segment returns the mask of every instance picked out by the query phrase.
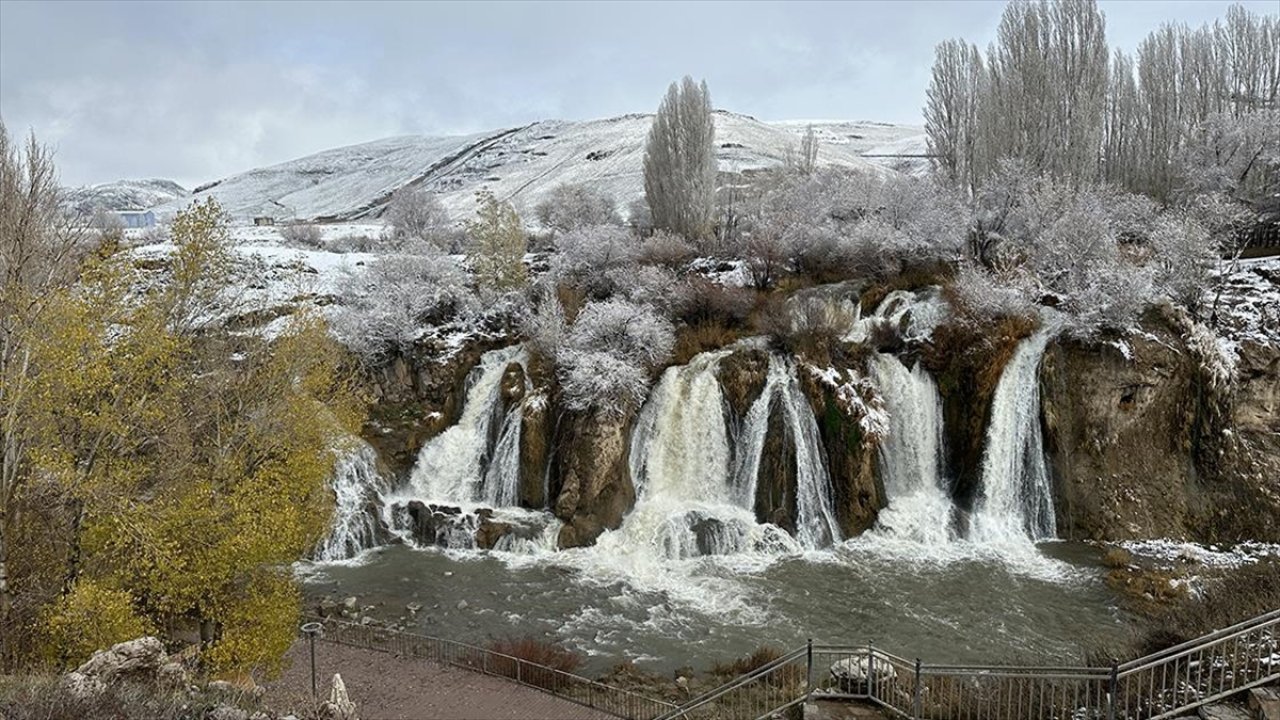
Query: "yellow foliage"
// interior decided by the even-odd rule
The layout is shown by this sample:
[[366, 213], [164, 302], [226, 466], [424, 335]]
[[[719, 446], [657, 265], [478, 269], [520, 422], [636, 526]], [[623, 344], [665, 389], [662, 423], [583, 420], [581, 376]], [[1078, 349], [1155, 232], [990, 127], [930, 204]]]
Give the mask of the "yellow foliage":
[[333, 505], [327, 482], [335, 462], [334, 445], [359, 427], [363, 405], [345, 365], [345, 355], [320, 319], [301, 313], [276, 340], [201, 331], [227, 293], [227, 233], [222, 210], [211, 200], [180, 213], [174, 224], [175, 250], [171, 275], [159, 290], [139, 293], [131, 258], [108, 249], [88, 261], [79, 284], [50, 299], [40, 327], [57, 330], [32, 339], [34, 402], [30, 404], [31, 464], [47, 477], [56, 477], [81, 510], [80, 575], [71, 594], [48, 619], [47, 630], [61, 649], [70, 642], [68, 619], [87, 602], [114, 602], [113, 628], [137, 628], [123, 619], [147, 620], [162, 628], [173, 617], [212, 621], [217, 629], [209, 657], [220, 669], [231, 672], [273, 667], [293, 636], [298, 612], [297, 593], [285, 568], [311, 550], [326, 531]]
[[46, 620], [46, 652], [51, 660], [75, 667], [87, 660], [95, 651], [107, 648], [115, 644], [155, 633], [152, 624], [134, 610], [134, 598], [127, 592], [113, 589], [91, 580], [84, 580], [48, 610]]

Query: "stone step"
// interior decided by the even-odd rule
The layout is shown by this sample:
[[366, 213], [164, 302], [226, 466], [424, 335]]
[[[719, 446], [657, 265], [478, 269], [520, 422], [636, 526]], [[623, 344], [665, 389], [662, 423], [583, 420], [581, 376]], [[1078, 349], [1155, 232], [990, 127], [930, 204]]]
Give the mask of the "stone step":
[[1280, 720], [1280, 687], [1273, 685], [1251, 689], [1249, 693], [1248, 705], [1257, 720]]

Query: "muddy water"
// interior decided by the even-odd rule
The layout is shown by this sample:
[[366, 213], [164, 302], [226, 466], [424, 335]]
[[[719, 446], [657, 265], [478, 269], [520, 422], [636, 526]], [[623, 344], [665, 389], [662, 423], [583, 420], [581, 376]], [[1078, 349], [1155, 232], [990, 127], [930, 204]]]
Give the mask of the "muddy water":
[[417, 602], [426, 607], [412, 623], [423, 633], [480, 644], [494, 638], [528, 634], [553, 639], [588, 655], [587, 672], [599, 672], [626, 658], [652, 671], [667, 673], [686, 665], [702, 670], [712, 662], [744, 654], [765, 643], [790, 649], [811, 637], [819, 641], [875, 644], [899, 655], [937, 662], [1080, 662], [1084, 649], [1125, 632], [1126, 622], [1103, 583], [1094, 549], [1062, 542], [1002, 549], [956, 543], [940, 549], [867, 537], [845, 543], [835, 550], [784, 557], [739, 556], [663, 562], [659, 567], [635, 567], [587, 549], [527, 556], [488, 552], [459, 552], [391, 546], [375, 550], [350, 563], [300, 566], [308, 598], [357, 596], [361, 605], [375, 605], [374, 617], [393, 620], [406, 615], [405, 604]]

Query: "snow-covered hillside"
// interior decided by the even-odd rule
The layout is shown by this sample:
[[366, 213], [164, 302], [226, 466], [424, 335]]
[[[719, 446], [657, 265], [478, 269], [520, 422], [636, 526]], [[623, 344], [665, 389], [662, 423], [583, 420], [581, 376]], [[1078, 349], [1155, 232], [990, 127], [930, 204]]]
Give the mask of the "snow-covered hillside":
[[[501, 199], [512, 201], [525, 215], [556, 186], [563, 183], [587, 183], [614, 196], [622, 207], [643, 194], [642, 157], [652, 115], [636, 114], [590, 121], [545, 121], [518, 128], [460, 137], [399, 137], [331, 150], [270, 167], [252, 170], [195, 189], [196, 200], [212, 194], [239, 222], [262, 214], [281, 220], [296, 219], [342, 221], [378, 218], [394, 191], [407, 185], [421, 186], [438, 195], [456, 219], [471, 214], [476, 191], [488, 190]], [[720, 111], [715, 114], [721, 171], [744, 171], [777, 165], [798, 143], [805, 124], [764, 123], [748, 116]], [[858, 156], [865, 148], [917, 134], [919, 129], [870, 123], [821, 124], [819, 164], [879, 170], [885, 166]], [[162, 216], [174, 213], [190, 200], [169, 203], [157, 209]], [[852, 134], [876, 139], [876, 143], [853, 142]]]
[[178, 202], [190, 196], [190, 191], [173, 181], [164, 179], [141, 179], [137, 180], [125, 180], [67, 189], [66, 205], [80, 213], [90, 214], [99, 210], [113, 211], [151, 208], [161, 204]]
[[808, 127], [813, 126], [815, 135], [824, 146], [841, 146], [873, 163], [890, 169], [915, 175], [920, 175], [928, 171], [928, 159], [921, 156], [927, 153], [927, 140], [923, 126], [893, 124], [868, 121], [816, 120], [789, 120], [770, 123], [793, 133], [798, 137], [803, 135]]

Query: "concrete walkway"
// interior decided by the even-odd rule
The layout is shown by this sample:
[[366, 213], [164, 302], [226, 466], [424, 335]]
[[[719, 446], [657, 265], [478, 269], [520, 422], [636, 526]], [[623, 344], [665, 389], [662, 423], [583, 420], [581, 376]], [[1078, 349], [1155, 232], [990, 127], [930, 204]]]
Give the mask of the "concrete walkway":
[[[316, 644], [317, 681], [322, 699], [327, 697], [332, 675], [340, 673], [361, 720], [602, 720], [612, 717], [501, 678], [441, 666], [426, 660], [399, 657], [385, 653], [322, 642]], [[304, 641], [298, 641], [285, 656], [286, 667], [280, 679], [266, 684], [266, 705], [281, 712], [305, 708], [310, 701], [310, 671], [308, 650]]]

